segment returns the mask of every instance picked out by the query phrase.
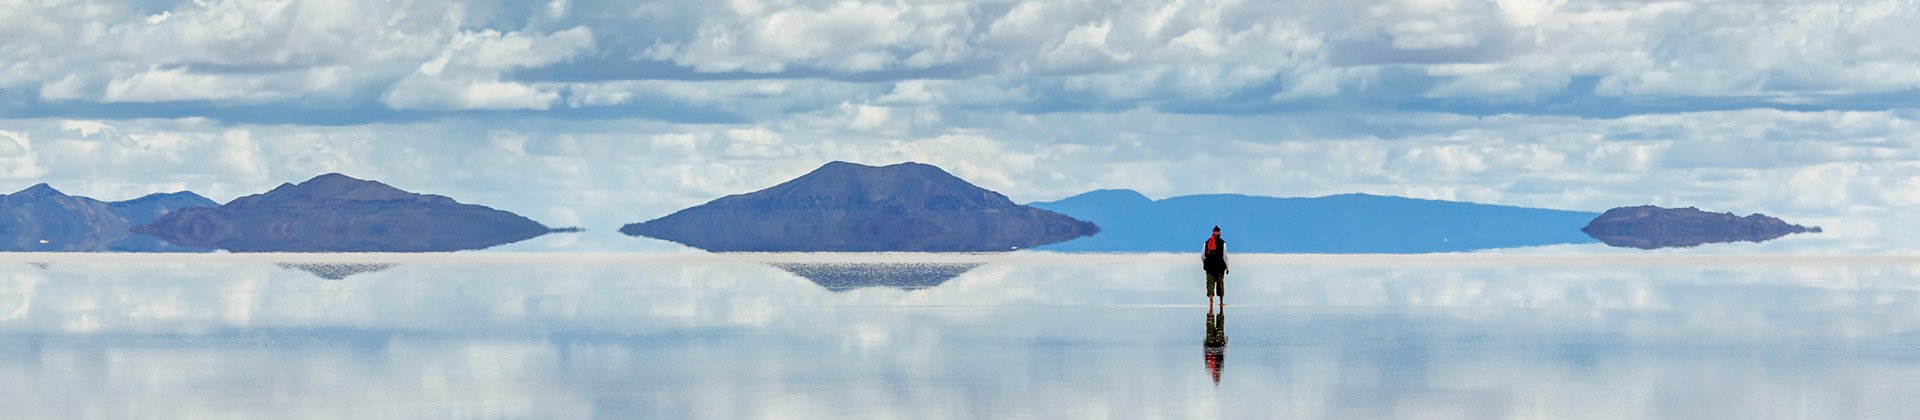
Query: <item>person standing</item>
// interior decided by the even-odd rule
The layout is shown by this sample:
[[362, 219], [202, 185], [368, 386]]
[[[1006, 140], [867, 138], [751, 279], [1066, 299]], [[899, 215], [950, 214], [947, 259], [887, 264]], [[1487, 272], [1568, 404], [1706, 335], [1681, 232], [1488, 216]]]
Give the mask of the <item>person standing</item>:
[[1210, 309], [1214, 303], [1214, 298], [1218, 295], [1220, 307], [1224, 308], [1224, 277], [1229, 271], [1225, 254], [1226, 250], [1225, 242], [1221, 237], [1220, 227], [1214, 226], [1211, 237], [1207, 240], [1202, 256], [1203, 268], [1206, 274], [1206, 286]]

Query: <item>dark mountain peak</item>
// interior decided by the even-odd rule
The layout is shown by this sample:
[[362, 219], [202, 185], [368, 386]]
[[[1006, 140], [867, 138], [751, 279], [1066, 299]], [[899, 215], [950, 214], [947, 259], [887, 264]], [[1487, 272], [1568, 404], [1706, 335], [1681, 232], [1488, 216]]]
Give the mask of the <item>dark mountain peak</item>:
[[207, 206], [215, 206], [219, 203], [191, 191], [181, 191], [169, 193], [154, 193], [129, 200], [110, 203], [116, 205], [155, 203], [172, 206], [177, 208]]
[[108, 203], [109, 207], [126, 219], [131, 227], [149, 223], [168, 213], [189, 208], [218, 206], [218, 203], [190, 191], [182, 191], [173, 193], [159, 193], [151, 194], [130, 200]]
[[315, 176], [305, 183], [328, 183], [339, 182], [350, 183], [373, 182], [353, 177], [336, 172], [331, 172]]
[[294, 185], [294, 191], [315, 198], [363, 201], [375, 201], [412, 199], [423, 195], [408, 192], [377, 181], [359, 179], [336, 173], [327, 173], [315, 177], [307, 181]]
[[879, 176], [924, 175], [941, 175], [950, 176], [944, 171], [930, 165], [913, 162], [904, 162], [880, 166], [876, 166], [843, 161], [832, 161], [799, 178], [820, 177], [851, 178]]
[[728, 196], [657, 219], [623, 226], [622, 233], [669, 240], [712, 251], [1003, 251], [1056, 242], [1097, 232], [1095, 226], [1054, 213], [1016, 204], [1003, 195], [974, 185], [933, 166], [910, 162], [877, 167], [845, 162], [831, 162], [798, 178], [759, 191]]
[[1788, 223], [1778, 218], [1757, 213], [1742, 217], [1731, 212], [1713, 213], [1693, 207], [1679, 208], [1666, 208], [1650, 205], [1613, 208], [1593, 219], [1582, 231], [1612, 246], [1648, 249], [1678, 247], [1690, 247], [1712, 243], [1741, 242], [1763, 242], [1796, 233], [1817, 233], [1823, 231], [1818, 227], [1808, 227]]
[[1016, 205], [1004, 195], [975, 186], [939, 168], [921, 163], [909, 162], [880, 166], [872, 166], [840, 161], [835, 161], [797, 178], [759, 192], [756, 196], [737, 195], [724, 198], [724, 205], [763, 205], [767, 202], [804, 202], [811, 206], [837, 208], [866, 206], [873, 203], [888, 202], [900, 204], [933, 202], [957, 206]]
[[285, 183], [265, 193], [247, 196], [234, 200], [233, 204], [244, 206], [265, 205], [303, 205], [307, 203], [322, 201], [410, 201], [440, 204], [457, 204], [445, 196], [411, 193], [377, 181], [360, 179], [337, 173], [326, 173], [297, 184]]
[[7, 195], [8, 197], [19, 198], [37, 198], [60, 197], [66, 197], [67, 195], [55, 189], [46, 183], [39, 183], [15, 193]]
[[814, 175], [852, 179], [914, 178], [928, 180], [951, 181], [965, 183], [965, 181], [936, 166], [915, 162], [904, 162], [880, 166], [873, 166], [841, 161], [833, 161], [802, 177], [804, 179]]
[[815, 171], [832, 170], [858, 171], [873, 170], [883, 170], [905, 172], [920, 172], [946, 174], [944, 170], [932, 165], [910, 161], [878, 166], [842, 161], [831, 161]]

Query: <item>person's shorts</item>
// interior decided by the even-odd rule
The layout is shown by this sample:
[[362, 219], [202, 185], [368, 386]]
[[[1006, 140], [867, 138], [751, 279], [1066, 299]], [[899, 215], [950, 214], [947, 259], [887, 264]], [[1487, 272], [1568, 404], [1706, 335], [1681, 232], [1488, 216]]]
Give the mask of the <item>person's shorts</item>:
[[1217, 272], [1208, 272], [1206, 276], [1206, 284], [1207, 296], [1212, 297], [1217, 296], [1224, 297], [1224, 284], [1223, 280], [1225, 273]]

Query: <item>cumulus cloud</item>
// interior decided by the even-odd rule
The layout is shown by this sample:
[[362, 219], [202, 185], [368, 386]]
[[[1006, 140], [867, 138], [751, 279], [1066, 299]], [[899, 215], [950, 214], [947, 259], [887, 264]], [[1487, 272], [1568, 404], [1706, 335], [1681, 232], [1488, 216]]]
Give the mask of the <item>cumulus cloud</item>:
[[0, 17], [0, 26], [9, 27], [9, 39], [33, 39], [0, 48], [0, 56], [14, 63], [0, 73], [0, 88], [38, 88], [40, 98], [51, 101], [132, 102], [206, 101], [239, 104], [361, 101], [377, 96], [400, 108], [464, 109], [543, 108], [557, 99], [559, 94], [501, 80], [499, 73], [517, 68], [548, 65], [592, 48], [592, 29], [577, 26], [558, 30], [487, 27], [496, 17], [485, 4], [452, 4], [433, 2], [262, 2], [220, 1], [181, 3], [156, 12], [120, 2], [81, 1], [69, 4], [11, 3]]
[[922, 68], [951, 63], [968, 52], [967, 37], [973, 23], [966, 5], [946, 3], [815, 2], [792, 5], [778, 5], [752, 1], [736, 1], [713, 5], [697, 31], [685, 40], [660, 42], [645, 49], [647, 58], [670, 61], [702, 71], [780, 72], [794, 65], [851, 72], [873, 71], [899, 67]]
[[[1471, 103], [1536, 103], [1563, 93], [1626, 98], [1744, 98], [1772, 103], [1823, 103], [1837, 96], [1910, 92], [1920, 87], [1920, 50], [1911, 42], [1920, 12], [1899, 2], [1868, 0], [1804, 4], [1644, 2], [1568, 2], [1556, 0], [1402, 0], [1366, 3], [1292, 3], [1183, 0], [983, 3], [749, 0], [637, 6], [614, 2], [471, 3], [346, 1], [196, 2], [157, 6], [91, 0], [58, 4], [19, 2], [0, 12], [0, 37], [34, 40], [0, 48], [0, 89], [27, 89], [47, 101], [137, 103], [195, 101], [235, 104], [376, 102], [395, 109], [529, 109], [556, 112], [626, 104], [645, 98], [598, 86], [656, 79], [704, 80], [702, 74], [781, 79], [852, 79], [884, 84], [939, 79], [947, 83], [921, 85], [931, 92], [1018, 92], [990, 105], [1029, 103], [1035, 95], [1064, 96], [1093, 109], [1127, 109], [1165, 101], [1266, 100], [1288, 103], [1404, 101], [1430, 98]], [[864, 93], [845, 92], [817, 100], [813, 107], [865, 99]], [[566, 80], [542, 80], [539, 70], [559, 70]]]
[[584, 26], [546, 34], [503, 33], [492, 30], [460, 34], [436, 57], [420, 65], [415, 72], [391, 87], [382, 98], [383, 103], [396, 109], [547, 109], [560, 99], [562, 93], [556, 88], [500, 81], [502, 72], [518, 68], [541, 66], [561, 61], [593, 48], [593, 33]]
[[25, 134], [0, 130], [0, 164], [0, 178], [19, 180], [35, 179], [46, 175], [46, 170], [38, 165], [36, 157], [32, 152], [30, 139]]

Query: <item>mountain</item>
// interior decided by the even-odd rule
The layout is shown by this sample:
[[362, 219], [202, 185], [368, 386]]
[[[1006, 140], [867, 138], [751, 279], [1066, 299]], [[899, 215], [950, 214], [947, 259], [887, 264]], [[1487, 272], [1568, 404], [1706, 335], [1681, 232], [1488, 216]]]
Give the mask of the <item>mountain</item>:
[[624, 226], [621, 233], [657, 238], [715, 252], [849, 252], [872, 251], [977, 252], [1019, 250], [1097, 233], [1095, 225], [1052, 212], [1016, 204], [1000, 193], [977, 187], [936, 167], [915, 162], [877, 167], [834, 161], [803, 176], [763, 190], [724, 197], [653, 220]]
[[1611, 209], [1595, 218], [1581, 230], [1587, 234], [1611, 246], [1650, 249], [1677, 247], [1690, 247], [1709, 243], [1744, 242], [1761, 242], [1796, 233], [1821, 232], [1820, 228], [1790, 224], [1780, 219], [1760, 214], [1753, 214], [1743, 217], [1730, 213], [1713, 213], [1694, 208], [1663, 208], [1649, 205]]
[[1154, 200], [1132, 190], [1099, 190], [1056, 201], [1028, 204], [1100, 225], [1101, 232], [1095, 236], [1039, 248], [1043, 250], [1090, 252], [1198, 252], [1214, 225], [1222, 228], [1230, 252], [1289, 253], [1431, 253], [1593, 242], [1578, 229], [1597, 214], [1592, 213], [1360, 194], [1348, 194], [1309, 198], [1288, 198], [1225, 194], [1184, 196]]
[[149, 252], [206, 251], [201, 249], [170, 244], [155, 238], [131, 233], [128, 228], [151, 220], [162, 214], [184, 208], [217, 205], [210, 200], [190, 192], [158, 194], [121, 202], [104, 202], [87, 197], [67, 195], [43, 183], [12, 194], [0, 195], [0, 251], [33, 252], [74, 252], [97, 251]]
[[150, 194], [139, 198], [125, 201], [109, 203], [109, 207], [115, 212], [126, 218], [129, 224], [136, 226], [147, 224], [170, 212], [182, 209], [196, 207], [214, 207], [220, 204], [192, 192], [184, 192]]
[[185, 245], [213, 247], [236, 252], [424, 252], [478, 249], [532, 238], [549, 232], [545, 226], [519, 215], [478, 205], [462, 204], [448, 197], [407, 192], [378, 182], [358, 179], [338, 174], [325, 174], [298, 184], [284, 184], [265, 193], [241, 197], [221, 206], [190, 208], [167, 214], [133, 230]]

